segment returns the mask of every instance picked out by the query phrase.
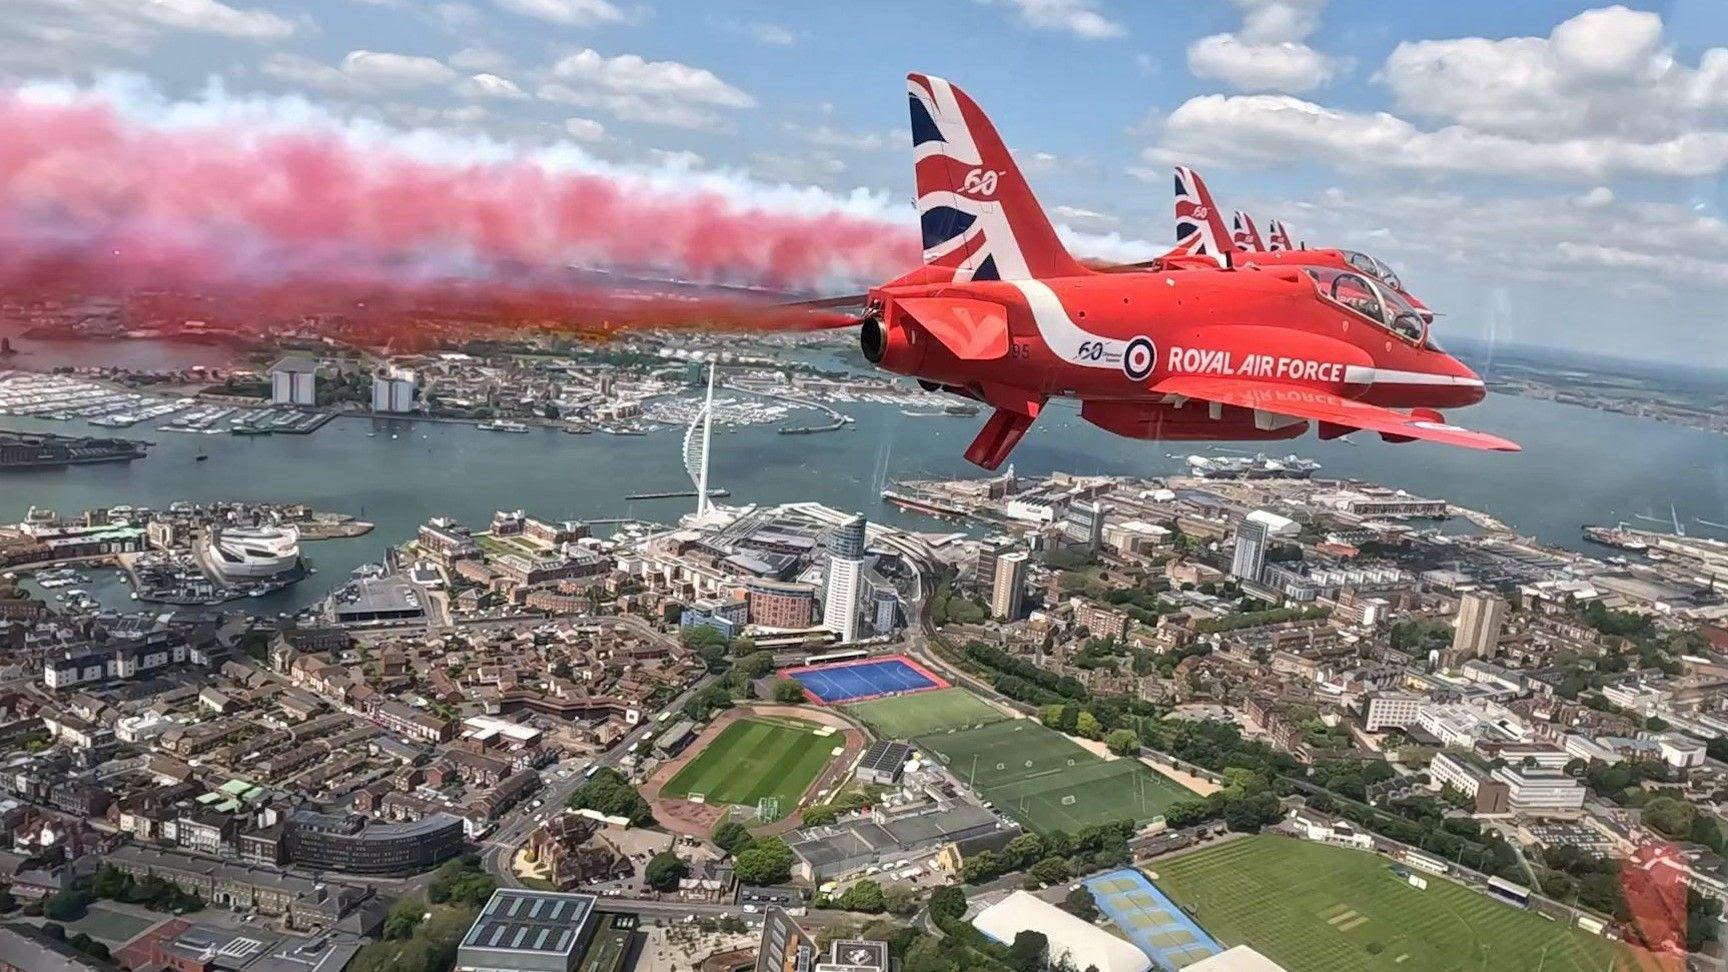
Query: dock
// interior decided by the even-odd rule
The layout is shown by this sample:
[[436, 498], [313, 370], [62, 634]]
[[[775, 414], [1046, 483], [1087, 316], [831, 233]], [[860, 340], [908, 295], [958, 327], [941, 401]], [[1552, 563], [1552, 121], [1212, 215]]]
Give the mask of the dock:
[[[624, 499], [628, 501], [682, 498], [696, 498], [697, 490], [692, 488], [685, 490], [649, 492], [626, 494]], [[708, 494], [710, 498], [726, 498], [731, 495], [729, 489], [711, 489]]]

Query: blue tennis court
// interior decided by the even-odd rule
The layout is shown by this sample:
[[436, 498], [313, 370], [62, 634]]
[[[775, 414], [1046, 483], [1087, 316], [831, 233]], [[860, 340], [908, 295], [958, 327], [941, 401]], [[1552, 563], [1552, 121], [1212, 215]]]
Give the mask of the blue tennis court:
[[781, 674], [799, 682], [812, 700], [826, 704], [836, 704], [946, 687], [949, 683], [902, 655], [879, 658], [789, 669]]
[[1178, 970], [1223, 951], [1222, 947], [1138, 870], [1124, 868], [1085, 881], [1101, 911], [1143, 952], [1161, 969]]

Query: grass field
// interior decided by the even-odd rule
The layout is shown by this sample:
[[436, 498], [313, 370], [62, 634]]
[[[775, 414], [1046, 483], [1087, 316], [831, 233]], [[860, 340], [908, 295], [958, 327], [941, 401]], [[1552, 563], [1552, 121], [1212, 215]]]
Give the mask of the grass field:
[[1417, 890], [1394, 873], [1389, 862], [1369, 853], [1265, 834], [1233, 841], [1156, 864], [1157, 886], [1192, 914], [1205, 930], [1225, 945], [1247, 944], [1289, 969], [1439, 972], [1526, 970], [1545, 972], [1594, 972], [1636, 968], [1630, 949], [1496, 901], [1447, 879], [1427, 874], [1428, 888]]
[[1133, 759], [1102, 760], [1057, 732], [1030, 719], [998, 722], [974, 729], [918, 737], [917, 744], [944, 762], [951, 772], [974, 787], [984, 798], [1031, 829], [1075, 831], [1083, 826], [1132, 818], [1141, 822], [1162, 814], [1169, 805], [1194, 795], [1178, 784]]
[[901, 740], [1004, 720], [1007, 716], [963, 689], [948, 688], [899, 696], [894, 696], [842, 706], [842, 710], [863, 721], [881, 737]]
[[671, 779], [663, 791], [664, 796], [679, 798], [701, 793], [708, 803], [755, 805], [762, 797], [778, 797], [782, 815], [791, 812], [806, 789], [828, 763], [833, 749], [844, 744], [840, 733], [823, 736], [815, 735], [816, 725], [788, 720], [770, 721], [748, 718], [731, 723]]

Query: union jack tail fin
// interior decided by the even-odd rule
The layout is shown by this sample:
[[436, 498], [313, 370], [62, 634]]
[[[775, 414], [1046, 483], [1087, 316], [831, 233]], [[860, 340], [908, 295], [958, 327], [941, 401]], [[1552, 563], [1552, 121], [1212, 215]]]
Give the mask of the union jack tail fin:
[[1280, 220], [1274, 219], [1269, 221], [1268, 228], [1268, 251], [1275, 251], [1296, 250], [1286, 226]]
[[921, 279], [932, 272], [951, 281], [1043, 279], [1091, 273], [1068, 253], [991, 122], [977, 104], [959, 88], [941, 78], [915, 73], [908, 75], [909, 106], [916, 167], [916, 185], [926, 267]]
[[1261, 251], [1265, 249], [1261, 236], [1251, 217], [1245, 211], [1237, 210], [1234, 213], [1232, 238], [1237, 250], [1256, 251]]
[[1186, 166], [1176, 166], [1175, 171], [1175, 208], [1177, 245], [1168, 255], [1203, 255], [1212, 257], [1221, 265], [1229, 265], [1229, 255], [1236, 250], [1231, 235], [1204, 182], [1196, 172]]

